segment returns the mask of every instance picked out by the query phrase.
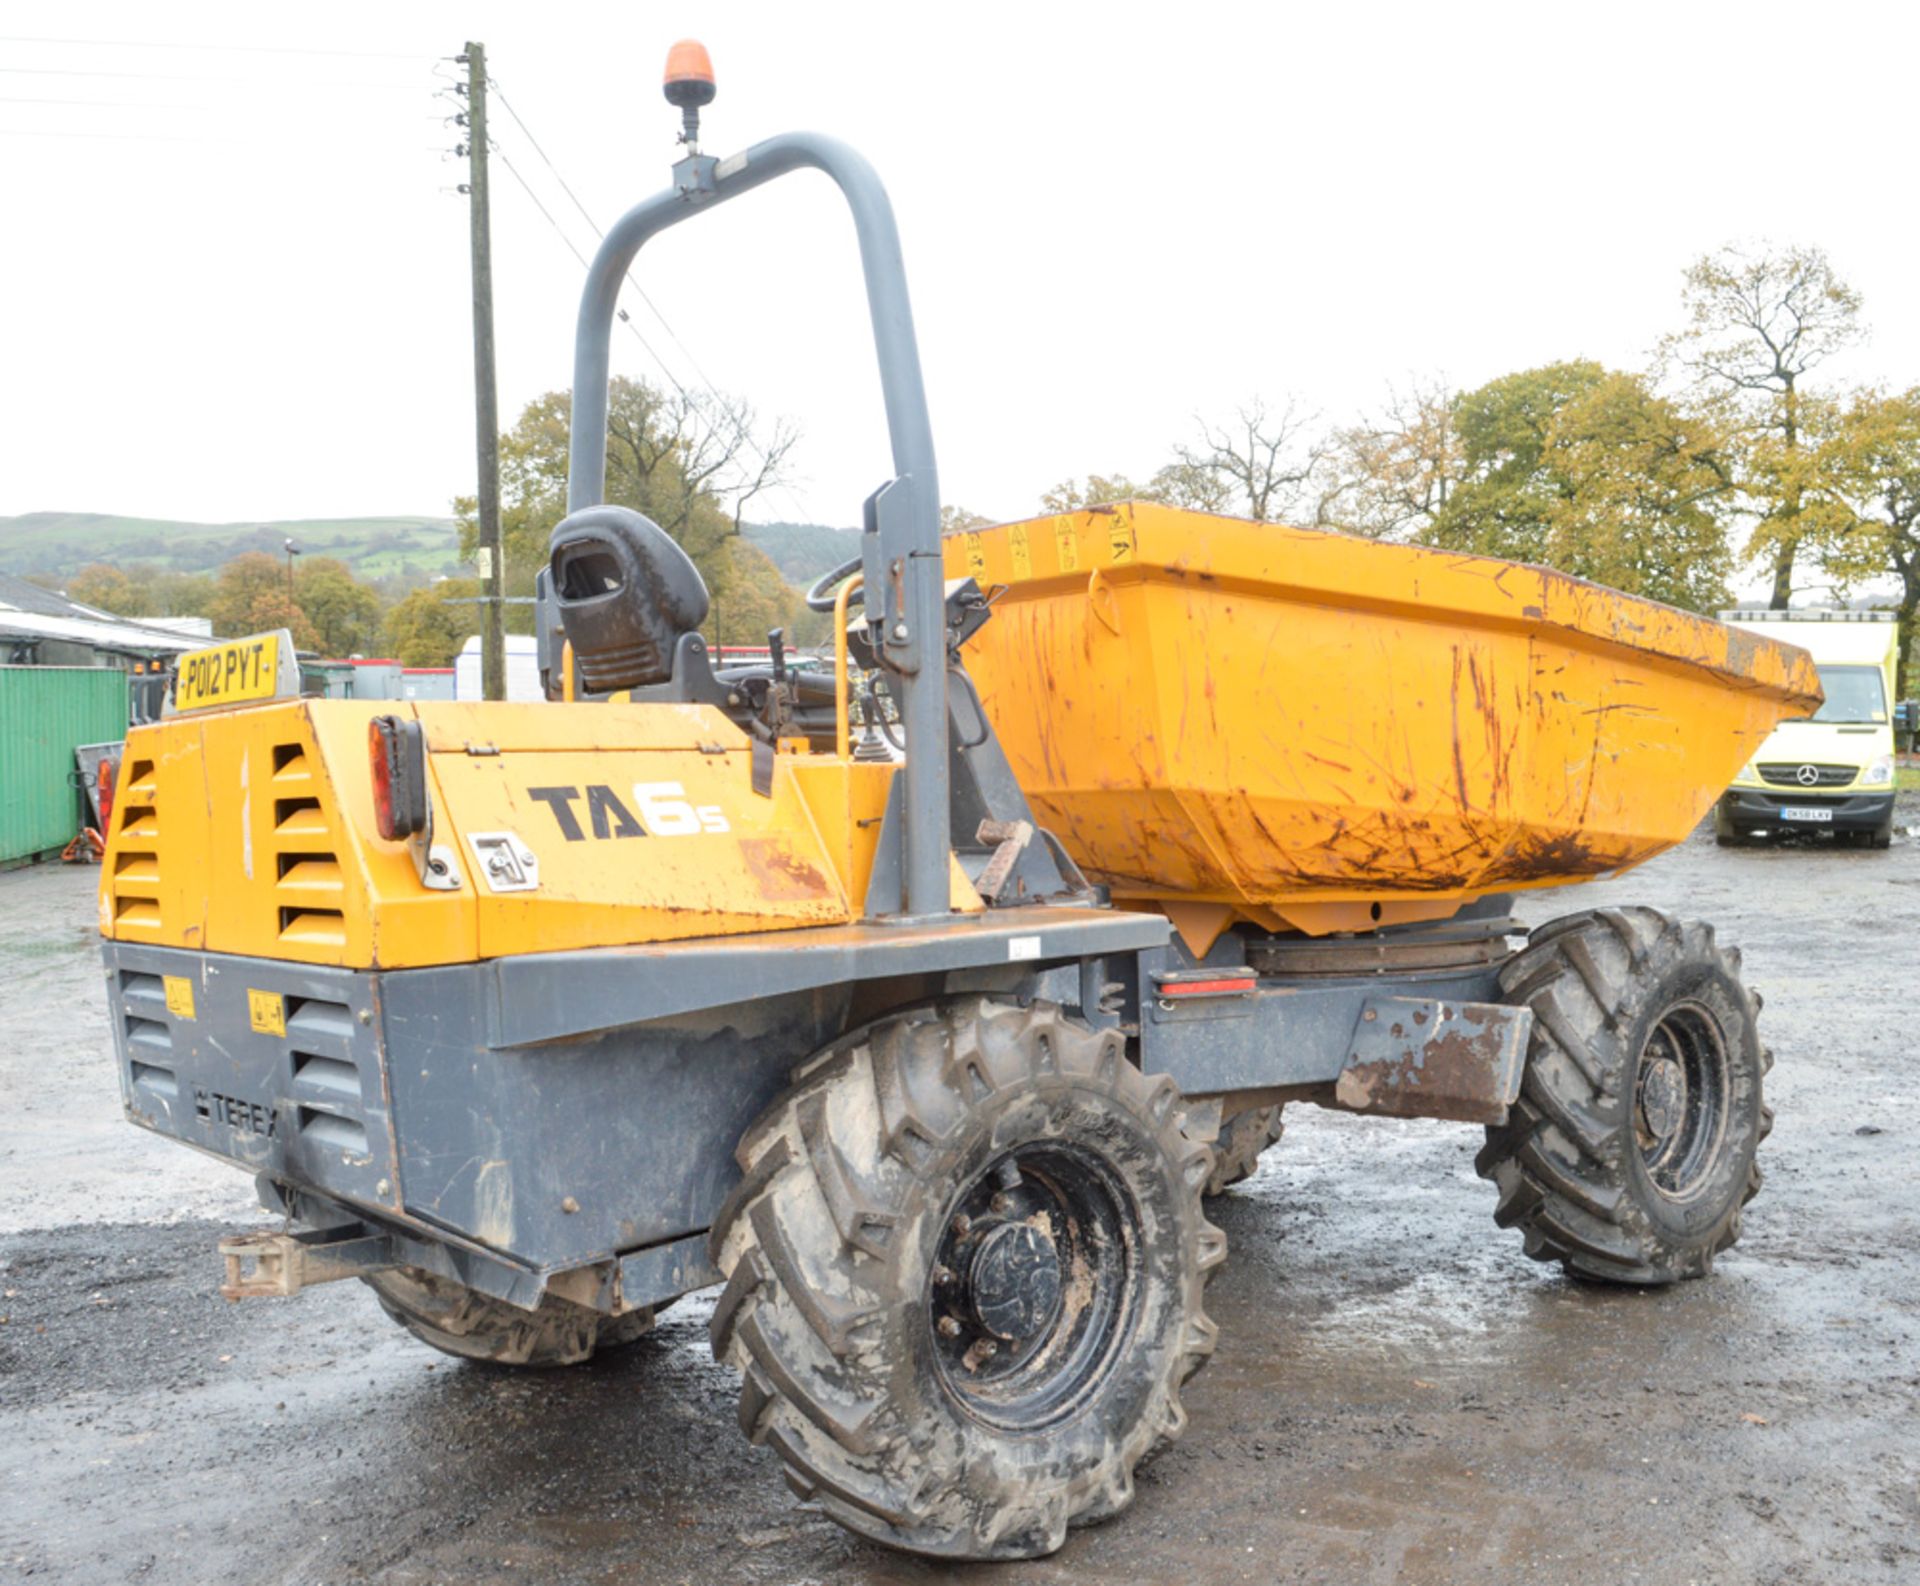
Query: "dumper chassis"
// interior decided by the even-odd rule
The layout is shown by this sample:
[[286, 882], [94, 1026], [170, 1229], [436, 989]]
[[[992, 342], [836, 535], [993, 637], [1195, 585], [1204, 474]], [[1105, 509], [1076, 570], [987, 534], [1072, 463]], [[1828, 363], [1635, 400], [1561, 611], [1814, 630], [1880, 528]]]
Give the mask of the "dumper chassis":
[[[1252, 1171], [1290, 1104], [1482, 1125], [1498, 1221], [1575, 1278], [1646, 1286], [1701, 1276], [1738, 1236], [1767, 1125], [1757, 1003], [1710, 929], [1642, 909], [1589, 911], [1522, 933], [1497, 890], [1418, 919], [1316, 936], [1240, 922], [1197, 945], [1160, 911], [1115, 903], [1037, 819], [967, 671], [967, 646], [994, 617], [990, 591], [944, 567], [932, 444], [894, 220], [872, 168], [832, 139], [788, 134], [719, 161], [692, 142], [710, 84], [695, 70], [669, 82], [689, 135], [671, 187], [618, 222], [590, 268], [577, 330], [569, 504], [541, 590], [543, 663], [556, 704], [394, 709], [272, 695], [134, 730], [102, 880], [102, 929], [123, 1094], [131, 1121], [251, 1168], [282, 1229], [223, 1241], [230, 1298], [294, 1294], [312, 1283], [359, 1276], [398, 1323], [440, 1351], [501, 1365], [559, 1367], [635, 1340], [677, 1296], [717, 1285], [711, 1346], [741, 1376], [741, 1430], [776, 1455], [794, 1493], [884, 1544], [950, 1558], [1030, 1558], [1128, 1504], [1138, 1464], [1184, 1430], [1183, 1387], [1216, 1347], [1204, 1288], [1227, 1254], [1203, 1201]], [[707, 596], [684, 552], [640, 515], [604, 503], [609, 331], [619, 284], [648, 238], [798, 169], [824, 172], [850, 205], [863, 264], [897, 473], [867, 504], [862, 557], [816, 586], [844, 652], [830, 687], [782, 669], [716, 670], [699, 632]], [[848, 728], [848, 673], [861, 664], [885, 674], [904, 732], [905, 762], [856, 763]]]

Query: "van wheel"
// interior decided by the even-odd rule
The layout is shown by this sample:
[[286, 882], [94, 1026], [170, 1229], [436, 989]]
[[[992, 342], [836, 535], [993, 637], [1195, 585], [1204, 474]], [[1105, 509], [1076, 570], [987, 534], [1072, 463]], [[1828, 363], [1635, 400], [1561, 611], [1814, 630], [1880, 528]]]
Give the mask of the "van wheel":
[[1069, 1526], [1111, 1516], [1131, 1501], [1135, 1466], [1185, 1428], [1179, 1390], [1215, 1347], [1201, 1292], [1225, 1255], [1225, 1237], [1201, 1215], [1200, 1193], [1211, 1165], [1210, 1141], [1190, 1137], [1174, 1084], [1135, 1069], [1117, 1032], [1097, 1032], [1053, 1006], [971, 998], [891, 1018], [827, 1050], [747, 1133], [738, 1151], [745, 1176], [715, 1221], [710, 1249], [727, 1282], [710, 1324], [715, 1356], [742, 1371], [739, 1423], [753, 1441], [777, 1452], [791, 1490], [849, 1529], [895, 1547], [946, 1558], [1005, 1559], [1041, 1556], [1061, 1547]]
[[1713, 817], [1716, 844], [1721, 847], [1741, 847], [1748, 846], [1751, 840], [1748, 834], [1741, 832], [1731, 821], [1720, 804], [1716, 804]]
[[1528, 1256], [1561, 1263], [1572, 1276], [1624, 1284], [1657, 1285], [1707, 1274], [1714, 1256], [1739, 1239], [1743, 1208], [1763, 1182], [1754, 1157], [1772, 1122], [1762, 1096], [1762, 1076], [1772, 1063], [1757, 1031], [1758, 1000], [1740, 983], [1738, 950], [1718, 948], [1711, 927], [1635, 908], [1582, 913], [1542, 926], [1500, 976], [1504, 1000], [1535, 1014], [1520, 1095], [1505, 1125], [1490, 1129], [1475, 1168], [1500, 1189], [1496, 1221], [1522, 1231]]
[[655, 1309], [639, 1308], [614, 1317], [547, 1294], [536, 1311], [527, 1311], [453, 1281], [416, 1268], [403, 1267], [364, 1276], [387, 1315], [418, 1339], [445, 1354], [487, 1363], [543, 1369], [580, 1363], [594, 1355], [635, 1342], [654, 1326]]

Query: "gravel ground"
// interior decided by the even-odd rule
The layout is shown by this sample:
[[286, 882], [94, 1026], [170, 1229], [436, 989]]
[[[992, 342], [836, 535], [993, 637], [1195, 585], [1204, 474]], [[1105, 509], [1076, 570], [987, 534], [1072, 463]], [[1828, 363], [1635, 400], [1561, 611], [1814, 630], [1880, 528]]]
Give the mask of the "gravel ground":
[[630, 1353], [569, 1372], [520, 1375], [449, 1363], [390, 1327], [357, 1284], [232, 1307], [216, 1298], [215, 1235], [256, 1216], [243, 1175], [120, 1124], [93, 941], [91, 875], [52, 868], [0, 877], [0, 1570], [57, 1582], [921, 1582], [953, 1576], [1026, 1582], [1730, 1583], [1920, 1582], [1920, 1053], [1905, 1030], [1920, 929], [1920, 840], [1877, 854], [1819, 844], [1724, 852], [1702, 835], [1619, 881], [1524, 902], [1533, 921], [1591, 903], [1644, 902], [1716, 921], [1764, 995], [1778, 1119], [1744, 1241], [1707, 1281], [1656, 1294], [1576, 1289], [1491, 1225], [1492, 1191], [1471, 1172], [1479, 1131], [1296, 1109], [1257, 1178], [1215, 1206], [1234, 1253], [1209, 1295], [1223, 1343], [1190, 1391], [1187, 1438], [1142, 1473], [1134, 1508], [1038, 1564], [950, 1571], [861, 1544], [788, 1501], [771, 1458], [745, 1445], [733, 1423], [734, 1382], [705, 1349], [706, 1297], [682, 1302]]

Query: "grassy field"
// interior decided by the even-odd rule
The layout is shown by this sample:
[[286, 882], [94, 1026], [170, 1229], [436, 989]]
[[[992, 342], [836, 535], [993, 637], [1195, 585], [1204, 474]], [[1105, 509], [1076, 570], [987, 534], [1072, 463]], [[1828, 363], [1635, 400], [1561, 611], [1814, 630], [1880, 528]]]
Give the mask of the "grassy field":
[[1920, 792], [1920, 765], [1906, 765], [1898, 768], [1896, 772], [1896, 785], [1899, 790]]
[[90, 562], [148, 566], [183, 572], [209, 572], [242, 552], [257, 550], [279, 555], [288, 537], [306, 554], [338, 557], [365, 578], [410, 572], [425, 576], [458, 572], [458, 533], [452, 518], [413, 516], [211, 524], [84, 513], [44, 512], [0, 519], [0, 571], [22, 574], [45, 572], [67, 577]]
[[[66, 579], [91, 562], [193, 573], [212, 572], [236, 555], [257, 550], [278, 556], [290, 537], [304, 554], [336, 557], [369, 580], [395, 574], [422, 578], [468, 571], [459, 564], [457, 525], [452, 518], [406, 516], [213, 524], [83, 513], [41, 512], [0, 519], [0, 572], [19, 574], [47, 573]], [[816, 524], [744, 525], [745, 537], [766, 552], [790, 581], [804, 583], [859, 551], [859, 532]]]

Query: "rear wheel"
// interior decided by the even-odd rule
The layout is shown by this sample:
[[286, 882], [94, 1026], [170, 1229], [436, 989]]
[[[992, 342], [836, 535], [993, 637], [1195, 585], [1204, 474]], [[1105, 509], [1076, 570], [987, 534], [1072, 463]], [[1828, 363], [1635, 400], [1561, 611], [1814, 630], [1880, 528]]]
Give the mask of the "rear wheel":
[[651, 1329], [656, 1312], [647, 1307], [612, 1316], [546, 1294], [537, 1310], [531, 1312], [420, 1269], [407, 1267], [371, 1274], [364, 1278], [389, 1316], [421, 1341], [446, 1354], [492, 1364], [548, 1368], [579, 1363], [600, 1352], [630, 1344]]
[[948, 1558], [1031, 1558], [1059, 1548], [1070, 1525], [1110, 1516], [1130, 1502], [1135, 1465], [1185, 1427], [1179, 1389], [1215, 1347], [1201, 1292], [1225, 1253], [1225, 1237], [1202, 1216], [1199, 1197], [1212, 1160], [1206, 1141], [1189, 1137], [1175, 1086], [1134, 1069], [1116, 1032], [1096, 1032], [1053, 1007], [968, 998], [890, 1019], [828, 1050], [749, 1132], [738, 1151], [746, 1176], [715, 1222], [711, 1250], [728, 1280], [711, 1322], [714, 1354], [742, 1371], [741, 1428], [780, 1456], [790, 1488], [850, 1529], [894, 1546]]
[[1251, 1177], [1257, 1170], [1260, 1156], [1282, 1137], [1281, 1106], [1245, 1109], [1226, 1119], [1215, 1142], [1215, 1166], [1205, 1185], [1204, 1194], [1209, 1197], [1221, 1195], [1230, 1187]]
[[1772, 1123], [1762, 1097], [1762, 1075], [1772, 1062], [1757, 1032], [1758, 1000], [1740, 983], [1738, 951], [1717, 947], [1711, 927], [1640, 908], [1579, 914], [1542, 926], [1500, 977], [1506, 1001], [1532, 1009], [1534, 1020], [1521, 1094], [1504, 1126], [1490, 1129], [1476, 1169], [1499, 1187], [1498, 1223], [1521, 1229], [1529, 1256], [1560, 1263], [1575, 1277], [1653, 1286], [1708, 1273], [1714, 1256], [1739, 1239], [1742, 1209], [1762, 1184], [1754, 1153]]

